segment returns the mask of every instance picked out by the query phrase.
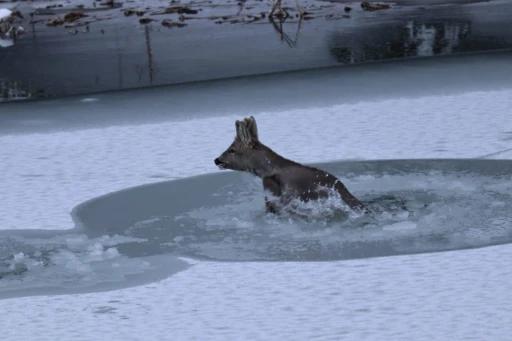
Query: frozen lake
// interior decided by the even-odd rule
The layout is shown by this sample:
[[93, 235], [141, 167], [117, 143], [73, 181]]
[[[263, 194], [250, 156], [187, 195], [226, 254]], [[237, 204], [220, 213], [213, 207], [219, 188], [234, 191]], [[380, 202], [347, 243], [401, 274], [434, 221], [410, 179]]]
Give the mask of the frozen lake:
[[[354, 66], [342, 69], [321, 70], [112, 93], [28, 103], [10, 103], [0, 106], [0, 173], [3, 179], [0, 200], [0, 255], [10, 273], [0, 280], [0, 308], [4, 313], [3, 340], [105, 340], [205, 340], [228, 340], [449, 339], [504, 339], [511, 333], [511, 271], [507, 261], [512, 255], [510, 244], [458, 251], [403, 255], [379, 254], [368, 257], [331, 257], [327, 259], [281, 259], [282, 251], [307, 256], [307, 252], [286, 244], [288, 240], [347, 241], [358, 236], [330, 231], [297, 231], [295, 226], [277, 230], [280, 251], [270, 262], [254, 257], [257, 246], [245, 244], [245, 258], [233, 252], [234, 241], [224, 238], [201, 241], [181, 258], [149, 249], [136, 256], [133, 250], [148, 240], [147, 229], [153, 228], [177, 245], [196, 233], [188, 228], [175, 235], [165, 233], [165, 225], [155, 220], [140, 221], [130, 231], [109, 235], [119, 217], [137, 215], [136, 209], [126, 210], [121, 189], [218, 171], [212, 161], [230, 143], [234, 135], [234, 120], [250, 115], [257, 117], [262, 141], [284, 156], [306, 163], [345, 160], [355, 165], [377, 159], [480, 158], [481, 165], [490, 159], [512, 159], [512, 124], [509, 113], [512, 102], [512, 71], [509, 52]], [[461, 203], [453, 212], [440, 205], [409, 223], [386, 222], [372, 237], [374, 242], [398, 241], [404, 248], [434, 246], [420, 239], [421, 245], [409, 245], [403, 235], [418, 232], [429, 218], [433, 229], [453, 243], [470, 240], [484, 246], [509, 241], [511, 225], [502, 204], [510, 194], [510, 167], [501, 161], [494, 166], [475, 166], [480, 176], [415, 172], [405, 176], [357, 176], [342, 168], [337, 173], [357, 194], [372, 196], [370, 189], [387, 193], [408, 186], [434, 190], [441, 203]], [[256, 188], [225, 207], [240, 213], [241, 225], [220, 209], [198, 210], [188, 217], [212, 217], [209, 227], [226, 226], [240, 234], [252, 233], [247, 217], [261, 207]], [[112, 192], [111, 205], [125, 208], [87, 217], [112, 222], [89, 234], [74, 226], [70, 211], [79, 204]], [[458, 217], [453, 229], [442, 229], [441, 222]], [[410, 194], [408, 203], [431, 199]], [[485, 225], [487, 229], [466, 229], [466, 224]], [[216, 179], [227, 179], [235, 174], [225, 172]], [[473, 216], [475, 207], [488, 214]], [[221, 249], [205, 248], [211, 242]], [[207, 261], [193, 256], [202, 256], [216, 261]]]

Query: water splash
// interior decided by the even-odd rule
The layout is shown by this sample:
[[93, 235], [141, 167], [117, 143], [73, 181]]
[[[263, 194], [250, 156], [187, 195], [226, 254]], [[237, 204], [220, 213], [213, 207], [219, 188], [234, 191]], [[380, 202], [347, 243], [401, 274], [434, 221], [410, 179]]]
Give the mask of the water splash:
[[[512, 200], [509, 182], [511, 177], [477, 177], [473, 175], [445, 174], [431, 171], [428, 177], [422, 174], [368, 176], [355, 180], [352, 187], [372, 189], [358, 196], [375, 213], [370, 216], [350, 214], [342, 201], [333, 196], [320, 202], [294, 202], [294, 209], [308, 213], [307, 219], [288, 213], [280, 215], [265, 214], [262, 195], [258, 193], [232, 193], [229, 203], [217, 206], [194, 209], [175, 217], [157, 217], [143, 229], [147, 232], [157, 228], [168, 238], [165, 244], [171, 251], [202, 258], [221, 260], [329, 260], [411, 253], [450, 250], [512, 242], [512, 215], [505, 208]], [[140, 237], [146, 235], [135, 225], [126, 230], [126, 234]]]

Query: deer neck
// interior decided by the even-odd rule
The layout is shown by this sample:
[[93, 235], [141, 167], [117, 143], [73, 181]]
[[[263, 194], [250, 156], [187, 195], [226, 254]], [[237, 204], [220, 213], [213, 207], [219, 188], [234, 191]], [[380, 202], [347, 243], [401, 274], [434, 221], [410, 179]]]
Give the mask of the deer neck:
[[298, 165], [297, 163], [283, 157], [272, 150], [268, 147], [261, 143], [259, 143], [258, 147], [258, 151], [260, 152], [262, 157], [259, 158], [259, 163], [253, 172], [258, 177], [262, 178], [275, 175], [292, 166]]

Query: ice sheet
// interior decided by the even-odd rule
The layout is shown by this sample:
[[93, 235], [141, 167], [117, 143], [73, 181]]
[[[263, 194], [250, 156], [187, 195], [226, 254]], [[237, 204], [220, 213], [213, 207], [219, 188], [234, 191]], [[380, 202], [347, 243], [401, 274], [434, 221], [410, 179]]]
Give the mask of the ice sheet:
[[512, 90], [491, 91], [445, 96], [430, 96], [408, 100], [392, 99], [376, 102], [338, 105], [313, 109], [298, 109], [279, 112], [252, 112], [249, 107], [247, 112], [236, 115], [201, 119], [197, 121], [171, 122], [133, 126], [113, 126], [102, 129], [92, 129], [48, 134], [8, 135], [0, 136], [0, 173], [4, 179], [0, 199], [0, 229], [67, 229], [73, 227], [69, 214], [72, 207], [90, 198], [127, 187], [161, 180], [217, 171], [213, 161], [230, 143], [234, 136], [234, 120], [247, 115], [254, 115], [258, 122], [262, 141], [279, 153], [300, 162], [311, 162], [346, 159], [428, 158], [433, 157], [476, 157], [511, 148], [512, 121], [509, 117], [509, 109], [512, 105]]
[[468, 251], [338, 262], [302, 263], [200, 263], [187, 270], [158, 283], [117, 291], [82, 295], [22, 298], [0, 301], [0, 307], [4, 315], [2, 335], [4, 340], [144, 340], [333, 340], [505, 340], [512, 332], [510, 321], [512, 293], [509, 285], [512, 274], [509, 264], [512, 248], [507, 246]]
[[[474, 340], [505, 339], [512, 334], [510, 282], [512, 275], [509, 264], [512, 247], [508, 245], [475, 250], [338, 262], [304, 263], [221, 263], [199, 262], [188, 270], [161, 281], [127, 289], [91, 294], [19, 298], [0, 301], [3, 340], [264, 340], [337, 340], [342, 339], [395, 340], [470, 339]], [[485, 83], [480, 92], [408, 99], [392, 98], [385, 100], [281, 111], [256, 112], [251, 110], [235, 115], [167, 123], [116, 127], [47, 134], [0, 135], [0, 172], [2, 180], [0, 199], [0, 228], [67, 229], [72, 227], [68, 211], [83, 200], [132, 185], [214, 171], [213, 159], [229, 144], [234, 134], [234, 119], [250, 114], [257, 116], [262, 140], [284, 155], [305, 162], [353, 158], [479, 157], [510, 157], [512, 122], [509, 117], [512, 100], [512, 89], [485, 91]]]

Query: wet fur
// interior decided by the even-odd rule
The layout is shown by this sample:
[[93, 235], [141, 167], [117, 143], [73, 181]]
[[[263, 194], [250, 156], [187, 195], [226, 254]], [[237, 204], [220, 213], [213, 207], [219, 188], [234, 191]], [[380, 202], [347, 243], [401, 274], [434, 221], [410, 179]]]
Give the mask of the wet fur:
[[336, 189], [345, 203], [355, 210], [369, 213], [368, 208], [352, 195], [341, 181], [333, 175], [325, 171], [298, 163], [281, 156], [259, 141], [257, 125], [255, 119], [251, 116], [235, 123], [237, 133], [234, 142], [219, 157], [214, 160], [215, 164], [223, 169], [249, 172], [261, 178], [264, 190], [277, 198], [271, 201], [265, 196], [266, 208], [267, 212], [278, 213], [280, 208], [296, 198], [306, 202], [329, 196], [328, 188]]

